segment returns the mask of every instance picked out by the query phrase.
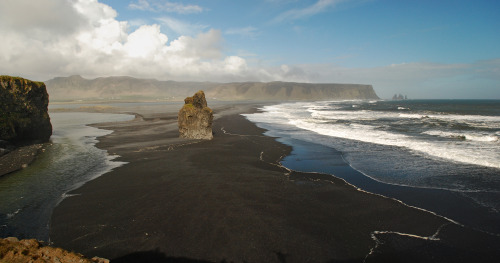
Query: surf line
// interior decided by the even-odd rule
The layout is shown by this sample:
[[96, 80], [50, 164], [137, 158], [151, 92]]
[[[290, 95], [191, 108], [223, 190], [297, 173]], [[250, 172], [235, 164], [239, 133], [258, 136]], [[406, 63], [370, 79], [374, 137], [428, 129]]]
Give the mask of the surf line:
[[[452, 219], [436, 213], [435, 212], [418, 207], [410, 205], [398, 199], [367, 191], [348, 182], [344, 179], [336, 176], [332, 174], [327, 174], [341, 180], [348, 185], [352, 187], [358, 191], [377, 196], [393, 200], [407, 207], [419, 210], [433, 215], [446, 220], [447, 221], [462, 227], [466, 227], [464, 225]], [[306, 172], [296, 171], [284, 166], [281, 161], [286, 156], [282, 156], [274, 163], [268, 162], [264, 160], [264, 151], [261, 151], [259, 158], [259, 160], [266, 163], [280, 168], [286, 171], [284, 174], [288, 179], [292, 172], [302, 173], [309, 174], [324, 174], [326, 173], [312, 172]], [[245, 137], [269, 137], [264, 135], [251, 135], [237, 134], [231, 133], [226, 131], [224, 127], [220, 127], [222, 132], [227, 135]], [[350, 163], [346, 161], [342, 154], [342, 159], [353, 169], [370, 178], [376, 181], [378, 181], [352, 167]], [[335, 182], [329, 181], [331, 183]]]
[[500, 191], [492, 191], [472, 190], [468, 190], [454, 189], [442, 187], [417, 186], [413, 185], [385, 182], [374, 177], [364, 172], [357, 169], [351, 165], [351, 163], [344, 158], [344, 153], [342, 153], [341, 156], [342, 160], [346, 163], [354, 170], [362, 174], [366, 177], [376, 182], [383, 184], [395, 186], [399, 186], [413, 188], [420, 189], [441, 190], [443, 190], [452, 192], [467, 193], [496, 193]]
[[[364, 263], [370, 255], [374, 253], [377, 248], [382, 243], [376, 235], [391, 234], [432, 241], [438, 241], [440, 240], [438, 236], [442, 229], [446, 226], [451, 224], [455, 224], [463, 227], [465, 226], [453, 220], [446, 217], [424, 209], [417, 207], [409, 205], [397, 199], [384, 196], [380, 194], [372, 193], [355, 186], [344, 179], [335, 176], [330, 174], [326, 174], [341, 180], [348, 185], [361, 192], [385, 198], [391, 199], [400, 203], [404, 206], [426, 212], [438, 217], [446, 220], [447, 222], [438, 227], [436, 231], [430, 236], [422, 236], [414, 234], [400, 232], [394, 231], [383, 231], [375, 230], [370, 233], [371, 238], [375, 241], [375, 246], [371, 248], [367, 255], [366, 255], [363, 261]], [[294, 172], [308, 174], [320, 174], [324, 175], [326, 173], [312, 172], [304, 172], [293, 170], [287, 167], [283, 166], [279, 160], [281, 160], [285, 157], [282, 155], [276, 163], [272, 163], [265, 161], [263, 157], [265, 151], [261, 151], [259, 158], [259, 160], [263, 162], [281, 168], [287, 171], [283, 174], [289, 179], [290, 174]], [[314, 181], [325, 181], [331, 183], [335, 183], [328, 180], [323, 180], [319, 179]]]

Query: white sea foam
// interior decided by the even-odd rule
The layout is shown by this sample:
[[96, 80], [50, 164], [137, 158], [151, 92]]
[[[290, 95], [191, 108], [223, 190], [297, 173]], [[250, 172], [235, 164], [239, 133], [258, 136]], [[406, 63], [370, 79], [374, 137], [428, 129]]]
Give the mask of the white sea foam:
[[[412, 102], [402, 105], [409, 110], [397, 109], [397, 104], [389, 102], [374, 103], [330, 102], [302, 102], [263, 107], [263, 113], [245, 115], [249, 120], [258, 123], [259, 127], [268, 129], [268, 135], [278, 137], [293, 144], [297, 141], [297, 156], [302, 152], [300, 141], [313, 143], [313, 149], [323, 149], [305, 155], [308, 161], [304, 165], [305, 169], [311, 169], [315, 172], [330, 172], [350, 181], [351, 176], [336, 168], [337, 162], [330, 162], [329, 150], [316, 145], [321, 144], [341, 151], [341, 156], [353, 169], [370, 178], [386, 184], [449, 191], [456, 193], [460, 202], [464, 198], [470, 199], [463, 205], [478, 208], [477, 215], [489, 218], [491, 213], [500, 211], [498, 204], [498, 168], [500, 168], [500, 116], [462, 115], [454, 113], [459, 107], [454, 102], [438, 102], [426, 103]], [[460, 112], [499, 114], [494, 110], [480, 110], [466, 108], [459, 108]], [[301, 159], [290, 158], [284, 165], [301, 167]], [[427, 237], [416, 237], [433, 240], [438, 239], [439, 229], [434, 235]], [[391, 232], [395, 234], [410, 235], [405, 233]], [[357, 178], [352, 178], [352, 183], [356, 183]], [[479, 228], [489, 230], [490, 226]], [[458, 216], [457, 221], [463, 221]]]
[[[473, 115], [433, 114], [429, 115], [381, 111], [358, 110], [352, 111], [339, 110], [334, 104], [332, 108], [325, 102], [318, 104], [300, 102], [302, 103], [292, 103], [263, 107], [263, 113], [246, 115], [251, 121], [275, 124], [286, 124], [323, 135], [389, 146], [403, 147], [412, 151], [416, 151], [427, 155], [452, 161], [478, 165], [489, 167], [500, 168], [500, 152], [498, 132], [494, 134], [483, 134], [475, 132], [457, 133], [452, 131], [432, 130], [425, 132], [425, 134], [443, 137], [456, 137], [457, 141], [441, 140], [427, 140], [415, 135], [384, 130], [376, 120], [387, 119], [395, 121], [404, 121], [410, 119], [419, 119], [423, 118], [437, 120], [448, 123], [458, 123], [475, 127], [486, 127], [491, 128], [500, 127], [500, 117], [494, 116], [477, 116]], [[340, 123], [337, 121], [345, 121]]]
[[489, 134], [485, 134], [466, 132], [452, 132], [436, 130], [431, 130], [423, 132], [423, 134], [448, 138], [454, 138], [472, 141], [481, 142], [497, 142], [500, 140], [499, 139], [498, 135]]

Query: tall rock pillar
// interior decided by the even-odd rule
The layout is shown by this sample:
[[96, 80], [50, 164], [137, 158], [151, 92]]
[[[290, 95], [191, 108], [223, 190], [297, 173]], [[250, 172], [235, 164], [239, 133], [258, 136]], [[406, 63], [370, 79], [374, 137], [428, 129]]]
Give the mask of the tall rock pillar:
[[178, 114], [178, 119], [179, 133], [181, 138], [200, 139], [210, 140], [213, 139], [212, 129], [213, 115], [213, 111], [208, 107], [204, 92], [200, 90], [191, 97], [186, 97], [184, 106], [180, 110]]

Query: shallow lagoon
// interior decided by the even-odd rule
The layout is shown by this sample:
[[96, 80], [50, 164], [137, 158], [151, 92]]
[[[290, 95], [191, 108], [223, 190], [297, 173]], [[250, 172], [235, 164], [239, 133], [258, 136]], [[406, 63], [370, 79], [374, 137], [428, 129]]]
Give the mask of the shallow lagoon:
[[51, 214], [54, 208], [66, 195], [70, 191], [124, 163], [112, 160], [117, 156], [111, 156], [105, 151], [95, 147], [97, 137], [109, 134], [113, 131], [94, 128], [86, 125], [95, 123], [127, 121], [133, 119], [134, 115], [97, 113], [71, 112], [50, 112], [51, 122], [53, 126], [53, 134], [49, 143], [45, 144], [36, 161], [23, 170], [7, 175], [0, 178], [0, 237], [14, 236], [21, 238], [35, 238], [39, 240], [49, 241], [49, 227]]

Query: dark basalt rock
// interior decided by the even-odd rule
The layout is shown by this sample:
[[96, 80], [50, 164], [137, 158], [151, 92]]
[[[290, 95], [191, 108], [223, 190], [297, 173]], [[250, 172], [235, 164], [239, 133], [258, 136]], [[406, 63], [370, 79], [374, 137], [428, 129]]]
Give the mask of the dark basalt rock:
[[203, 139], [210, 140], [213, 138], [212, 129], [213, 116], [213, 112], [207, 105], [204, 92], [200, 90], [191, 97], [186, 97], [184, 106], [180, 110], [178, 114], [178, 118], [179, 132], [181, 138], [199, 139]]
[[32, 81], [18, 77], [4, 76], [0, 76], [0, 140], [8, 141], [12, 143], [36, 141], [37, 142], [47, 142], [52, 134], [52, 127], [48, 111], [49, 97], [44, 83]]

